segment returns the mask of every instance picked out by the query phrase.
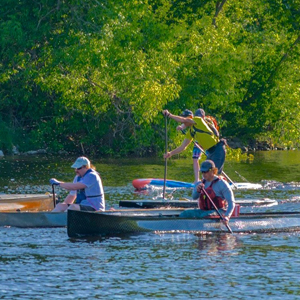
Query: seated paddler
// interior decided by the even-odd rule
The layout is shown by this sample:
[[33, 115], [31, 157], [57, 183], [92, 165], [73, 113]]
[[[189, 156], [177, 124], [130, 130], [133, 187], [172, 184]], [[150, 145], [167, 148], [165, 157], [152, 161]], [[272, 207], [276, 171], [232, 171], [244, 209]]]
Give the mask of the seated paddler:
[[88, 211], [105, 211], [105, 200], [101, 177], [94, 167], [90, 162], [88, 158], [84, 157], [79, 157], [71, 167], [74, 169], [76, 174], [73, 182], [67, 182], [59, 181], [54, 178], [50, 179], [50, 184], [55, 185], [70, 191], [66, 198], [62, 203], [58, 203], [52, 212], [58, 212], [65, 211], [68, 209]]
[[216, 211], [210, 200], [212, 200], [223, 217], [225, 224], [228, 223], [232, 213], [235, 207], [235, 200], [233, 192], [228, 182], [221, 177], [217, 176], [218, 170], [212, 160], [206, 160], [201, 164], [200, 169], [201, 174], [202, 172], [203, 179], [196, 184], [195, 185], [192, 196], [194, 200], [198, 199], [198, 209], [188, 209], [181, 213], [179, 217], [189, 217], [200, 218], [205, 217], [211, 215], [217, 215]]

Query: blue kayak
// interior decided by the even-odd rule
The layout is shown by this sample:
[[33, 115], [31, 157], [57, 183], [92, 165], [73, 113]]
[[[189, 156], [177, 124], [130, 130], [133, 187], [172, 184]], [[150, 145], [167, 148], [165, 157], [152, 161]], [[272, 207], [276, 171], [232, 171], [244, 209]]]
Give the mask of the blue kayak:
[[[138, 190], [145, 189], [150, 185], [159, 186], [163, 186], [164, 184], [164, 179], [152, 178], [148, 178], [144, 179], [136, 179], [132, 181], [132, 185]], [[195, 186], [193, 185], [195, 184], [186, 182], [173, 180], [166, 180], [166, 187], [175, 188], [192, 188]]]
[[[146, 178], [142, 179], [136, 179], [132, 181], [132, 186], [138, 190], [140, 190], [146, 189], [150, 186], [163, 186], [164, 184], [164, 179], [158, 178]], [[194, 184], [186, 182], [174, 180], [168, 180], [167, 178], [166, 183], [166, 187], [173, 188], [194, 188]], [[234, 189], [261, 189], [264, 187], [260, 184], [244, 182], [246, 183], [240, 183], [236, 182], [233, 184], [229, 183], [232, 187]]]

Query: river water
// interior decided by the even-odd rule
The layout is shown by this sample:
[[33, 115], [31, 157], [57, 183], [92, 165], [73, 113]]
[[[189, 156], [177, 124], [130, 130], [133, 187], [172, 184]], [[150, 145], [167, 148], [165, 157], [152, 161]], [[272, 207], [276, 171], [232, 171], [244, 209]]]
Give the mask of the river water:
[[[0, 228], [0, 299], [207, 299], [300, 299], [300, 232], [257, 234], [209, 234], [197, 235], [184, 233], [131, 235], [120, 237], [85, 239], [68, 239], [66, 228], [42, 229], [24, 229], [12, 228]], [[276, 199], [279, 205], [267, 208], [247, 208], [253, 210], [300, 211], [300, 151], [255, 152], [254, 162], [240, 162], [226, 161], [225, 172], [233, 181], [240, 182], [247, 181], [264, 185], [262, 190], [239, 190], [234, 193], [239, 198], [267, 198]], [[76, 157], [60, 157], [40, 156], [36, 157], [5, 157], [0, 160], [0, 193], [40, 193], [51, 192], [48, 178], [55, 177], [64, 181], [72, 181], [74, 173], [70, 167]], [[164, 159], [118, 159], [112, 160], [91, 158], [102, 177], [108, 207], [117, 207], [119, 200], [132, 199], [148, 199], [161, 198], [162, 188], [154, 188], [142, 193], [135, 192], [131, 184], [133, 178], [164, 177]], [[193, 182], [192, 162], [188, 159], [168, 161], [167, 176], [170, 179]], [[175, 190], [167, 189], [167, 197], [176, 199], [183, 197], [190, 198], [192, 190]], [[56, 192], [63, 198], [65, 193], [57, 187]]]

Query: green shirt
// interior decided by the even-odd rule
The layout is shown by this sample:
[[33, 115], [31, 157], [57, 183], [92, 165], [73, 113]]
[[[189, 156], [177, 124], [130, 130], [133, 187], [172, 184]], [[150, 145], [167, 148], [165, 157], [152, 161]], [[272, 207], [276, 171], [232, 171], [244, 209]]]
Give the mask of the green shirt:
[[198, 117], [194, 117], [193, 120], [195, 123], [190, 128], [186, 135], [186, 139], [193, 140], [191, 139], [197, 140], [204, 150], [206, 150], [216, 145], [219, 141], [218, 137], [216, 136], [203, 119], [204, 118]]

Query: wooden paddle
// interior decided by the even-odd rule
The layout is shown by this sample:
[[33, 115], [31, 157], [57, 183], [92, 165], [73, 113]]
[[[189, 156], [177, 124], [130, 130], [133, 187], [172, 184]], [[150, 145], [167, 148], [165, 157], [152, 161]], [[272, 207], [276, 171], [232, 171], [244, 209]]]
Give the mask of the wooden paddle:
[[[204, 187], [202, 187], [202, 190], [203, 192], [209, 200], [220, 217], [224, 222], [226, 221], [223, 216], [218, 209], [215, 204], [210, 197], [206, 191]], [[233, 232], [227, 223], [225, 223], [225, 225], [227, 228], [229, 232], [229, 233], [233, 234]]]
[[[167, 158], [165, 158], [165, 164], [164, 177], [163, 194], [163, 199], [165, 199], [166, 185], [167, 169]], [[167, 154], [168, 141], [167, 136], [167, 118], [168, 118], [166, 114], [165, 116], [165, 153]]]
[[55, 192], [54, 185], [53, 183], [52, 188], [53, 199], [54, 209], [56, 206], [56, 201]]

